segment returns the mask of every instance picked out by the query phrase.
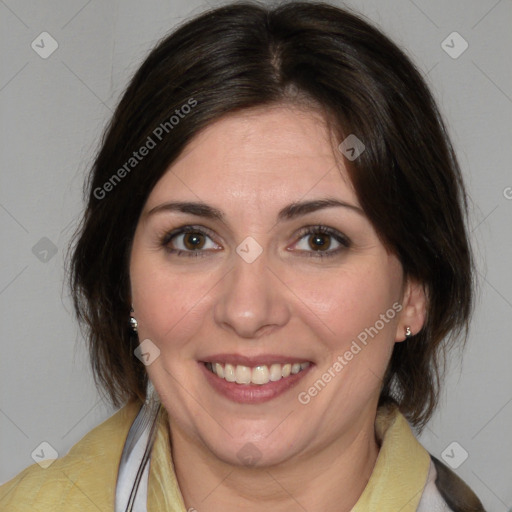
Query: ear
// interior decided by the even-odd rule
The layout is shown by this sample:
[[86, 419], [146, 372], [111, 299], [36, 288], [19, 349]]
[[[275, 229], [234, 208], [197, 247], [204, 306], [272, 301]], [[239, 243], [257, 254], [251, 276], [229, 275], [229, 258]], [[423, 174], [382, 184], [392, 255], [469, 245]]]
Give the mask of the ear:
[[427, 295], [423, 284], [408, 277], [405, 283], [402, 304], [402, 308], [397, 326], [395, 341], [400, 343], [406, 339], [405, 333], [406, 327], [410, 328], [412, 335], [417, 334], [423, 327], [426, 317]]

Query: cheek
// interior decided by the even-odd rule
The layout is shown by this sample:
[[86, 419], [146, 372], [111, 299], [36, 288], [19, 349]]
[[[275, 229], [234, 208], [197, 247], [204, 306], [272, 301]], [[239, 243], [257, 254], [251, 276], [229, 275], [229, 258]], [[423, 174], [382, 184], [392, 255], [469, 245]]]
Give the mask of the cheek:
[[202, 300], [211, 286], [206, 281], [205, 276], [200, 273], [171, 270], [164, 254], [160, 251], [147, 250], [141, 245], [135, 237], [130, 264], [130, 277], [132, 297], [132, 301], [138, 323], [139, 337], [150, 339], [158, 345], [162, 345], [167, 339], [173, 339], [177, 344], [193, 327], [197, 328], [204, 313], [205, 300]]
[[171, 338], [176, 341], [190, 336], [194, 330], [198, 328], [205, 313], [207, 288], [205, 284], [205, 279], [189, 274], [185, 277], [168, 273], [158, 272], [157, 268], [152, 271], [141, 273], [136, 277], [132, 277], [132, 287], [134, 299], [134, 307], [139, 325], [140, 335], [150, 338], [158, 344]]
[[370, 262], [366, 265], [356, 265], [328, 274], [319, 274], [314, 277], [296, 276], [294, 291], [303, 304], [301, 308], [303, 319], [310, 325], [318, 327], [323, 334], [319, 336], [328, 343], [332, 350], [341, 350], [353, 340], [358, 338], [364, 341], [365, 337], [372, 339], [378, 335], [381, 338], [394, 338], [398, 301], [400, 297], [400, 269], [392, 260], [387, 264], [378, 266]]

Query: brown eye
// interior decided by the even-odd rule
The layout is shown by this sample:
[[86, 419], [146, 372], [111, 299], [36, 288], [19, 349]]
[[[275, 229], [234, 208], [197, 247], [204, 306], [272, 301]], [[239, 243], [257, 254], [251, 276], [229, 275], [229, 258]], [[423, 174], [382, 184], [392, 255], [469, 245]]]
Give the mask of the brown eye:
[[324, 226], [310, 226], [303, 229], [299, 234], [299, 241], [295, 244], [294, 249], [306, 256], [314, 256], [318, 257], [329, 256], [333, 256], [340, 254], [351, 246], [351, 241], [344, 235], [338, 231], [332, 228]]
[[183, 236], [183, 244], [187, 250], [193, 250], [202, 249], [205, 244], [205, 236], [200, 233], [185, 233]]
[[161, 245], [170, 253], [179, 256], [204, 256], [214, 251], [223, 249], [213, 241], [211, 235], [202, 229], [192, 226], [185, 226], [167, 233], [161, 240]]
[[328, 250], [331, 244], [331, 239], [330, 241], [331, 235], [319, 233], [318, 234], [310, 235], [309, 238], [309, 244], [310, 248], [316, 251], [319, 250]]

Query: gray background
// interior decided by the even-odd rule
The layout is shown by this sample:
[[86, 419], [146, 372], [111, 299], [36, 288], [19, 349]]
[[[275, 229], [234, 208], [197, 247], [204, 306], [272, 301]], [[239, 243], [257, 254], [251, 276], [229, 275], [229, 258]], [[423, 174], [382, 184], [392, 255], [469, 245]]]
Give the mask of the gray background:
[[[0, 223], [2, 235], [0, 258], [1, 355], [0, 362], [0, 482], [5, 482], [33, 462], [30, 454], [45, 440], [63, 455], [88, 431], [115, 412], [103, 402], [94, 387], [83, 342], [72, 316], [68, 292], [63, 283], [63, 260], [68, 242], [82, 208], [81, 187], [102, 131], [129, 78], [152, 46], [179, 22], [221, 2], [186, 1], [110, 2], [76, 0], [43, 2], [0, 0], [1, 65], [0, 69], [1, 149]], [[510, 435], [512, 420], [511, 324], [512, 310], [512, 184], [511, 163], [512, 67], [509, 60], [512, 38], [512, 2], [508, 0], [395, 0], [346, 2], [378, 25], [406, 51], [424, 73], [445, 115], [467, 181], [472, 203], [471, 226], [481, 285], [470, 338], [463, 358], [455, 351], [441, 406], [420, 440], [438, 459], [452, 442], [460, 444], [445, 452], [457, 463], [467, 451], [469, 457], [455, 470], [476, 491], [489, 511], [509, 511], [512, 507], [512, 446]], [[50, 57], [42, 59], [30, 45], [46, 30], [60, 45]], [[456, 60], [445, 52], [441, 43], [456, 30], [470, 45]], [[460, 49], [458, 41], [445, 43]]]

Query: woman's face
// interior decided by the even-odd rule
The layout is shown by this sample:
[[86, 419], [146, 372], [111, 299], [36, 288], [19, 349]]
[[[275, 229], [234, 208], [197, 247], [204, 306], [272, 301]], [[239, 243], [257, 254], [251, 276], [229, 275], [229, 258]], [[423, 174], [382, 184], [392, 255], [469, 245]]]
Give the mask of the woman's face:
[[323, 120], [318, 114], [284, 106], [240, 112], [215, 122], [198, 135], [151, 191], [137, 226], [130, 261], [132, 300], [140, 340], [148, 353], [147, 371], [170, 417], [172, 436], [180, 435], [213, 456], [231, 464], [274, 464], [298, 459], [340, 443], [350, 443], [373, 422], [383, 376], [395, 342], [403, 340], [404, 325], [411, 325], [414, 333], [422, 319], [406, 301], [408, 295], [398, 258], [387, 252], [361, 209], [339, 155], [334, 153]]

